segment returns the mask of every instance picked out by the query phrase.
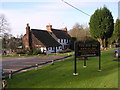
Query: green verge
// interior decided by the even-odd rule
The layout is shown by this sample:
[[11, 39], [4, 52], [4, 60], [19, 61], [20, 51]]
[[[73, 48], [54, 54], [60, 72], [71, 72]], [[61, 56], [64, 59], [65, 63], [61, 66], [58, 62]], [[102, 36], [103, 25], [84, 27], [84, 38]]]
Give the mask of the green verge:
[[41, 67], [40, 66], [38, 70], [32, 70], [14, 75], [13, 78], [14, 79], [7, 79], [8, 87], [9, 88], [118, 88], [118, 63], [119, 63], [117, 59], [113, 57], [114, 50], [112, 49], [105, 51], [102, 52], [102, 71], [100, 72], [98, 72], [98, 57], [90, 57], [87, 61], [87, 68], [83, 68], [83, 60], [77, 60], [77, 70], [79, 74], [78, 76], [73, 76], [74, 64], [74, 60], [73, 58], [67, 59], [63, 61], [57, 62], [53, 65], [48, 65]]
[[46, 54], [34, 55], [19, 55], [21, 56], [17, 55], [12, 55], [14, 56], [10, 55], [1, 55], [0, 57], [27, 57], [38, 56], [36, 57], [43, 56], [62, 56], [73, 55], [74, 54], [73, 50], [72, 52], [64, 53], [56, 54], [44, 55]]

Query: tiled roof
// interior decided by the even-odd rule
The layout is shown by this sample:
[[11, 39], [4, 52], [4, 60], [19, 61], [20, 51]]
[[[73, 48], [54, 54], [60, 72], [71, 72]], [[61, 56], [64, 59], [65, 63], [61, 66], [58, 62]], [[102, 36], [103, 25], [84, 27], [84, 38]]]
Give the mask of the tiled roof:
[[58, 39], [70, 39], [70, 36], [66, 31], [55, 29], [50, 30], [53, 32]]
[[45, 47], [52, 47], [56, 46], [60, 46], [62, 45], [58, 43], [48, 32], [44, 30], [32, 29], [31, 28], [31, 33], [34, 34], [35, 37], [43, 43]]

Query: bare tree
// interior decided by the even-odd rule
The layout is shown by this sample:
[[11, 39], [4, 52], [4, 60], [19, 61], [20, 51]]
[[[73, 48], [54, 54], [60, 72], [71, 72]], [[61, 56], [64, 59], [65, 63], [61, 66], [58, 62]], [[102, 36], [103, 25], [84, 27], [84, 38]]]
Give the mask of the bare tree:
[[3, 34], [8, 32], [9, 30], [10, 32], [9, 23], [7, 21], [7, 20], [4, 14], [0, 14], [0, 33]]
[[86, 37], [90, 36], [89, 32], [89, 28], [88, 27], [84, 27], [84, 25], [81, 25], [77, 23], [72, 27], [74, 28], [70, 30], [69, 33], [71, 37], [75, 37], [77, 40], [85, 40], [86, 38]]

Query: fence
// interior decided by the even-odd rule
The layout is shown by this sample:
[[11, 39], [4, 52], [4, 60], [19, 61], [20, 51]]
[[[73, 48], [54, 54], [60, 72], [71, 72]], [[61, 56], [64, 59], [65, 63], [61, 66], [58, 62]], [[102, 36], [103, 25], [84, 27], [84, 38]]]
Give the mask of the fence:
[[36, 71], [38, 67], [38, 66], [42, 66], [48, 64], [52, 63], [50, 64], [52, 64], [57, 61], [67, 58], [72, 56], [74, 55], [68, 55], [70, 56], [65, 56], [65, 57], [53, 60], [45, 62], [40, 64], [36, 64], [31, 66], [20, 69], [16, 71], [11, 71], [2, 73], [2, 79], [8, 78], [11, 79], [13, 75], [22, 71], [25, 70], [33, 68], [35, 68]]

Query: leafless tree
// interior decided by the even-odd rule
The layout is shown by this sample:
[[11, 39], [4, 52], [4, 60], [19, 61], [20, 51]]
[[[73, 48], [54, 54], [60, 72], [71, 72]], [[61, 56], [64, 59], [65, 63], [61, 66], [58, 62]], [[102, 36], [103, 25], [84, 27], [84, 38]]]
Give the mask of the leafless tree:
[[85, 40], [87, 36], [88, 37], [90, 35], [89, 32], [89, 28], [88, 27], [84, 27], [84, 25], [81, 25], [77, 23], [72, 27], [74, 28], [70, 30], [69, 33], [71, 37], [76, 37], [77, 40]]
[[10, 31], [9, 24], [7, 21], [7, 20], [4, 14], [0, 14], [0, 34], [2, 34], [6, 33]]

